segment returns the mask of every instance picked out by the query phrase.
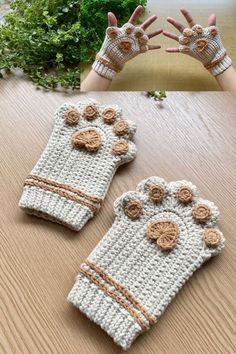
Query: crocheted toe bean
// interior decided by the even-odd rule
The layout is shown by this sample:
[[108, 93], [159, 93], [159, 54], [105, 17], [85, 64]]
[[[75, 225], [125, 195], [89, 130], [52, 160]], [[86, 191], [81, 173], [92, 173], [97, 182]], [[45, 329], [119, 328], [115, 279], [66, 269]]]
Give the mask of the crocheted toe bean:
[[154, 176], [141, 182], [138, 186], [136, 191], [127, 192], [117, 199], [114, 204], [115, 218], [113, 225], [86, 260], [81, 266], [76, 282], [68, 297], [68, 301], [77, 307], [91, 319], [99, 325], [124, 349], [128, 349], [139, 334], [149, 329], [158, 319], [179, 290], [189, 278], [206, 260], [222, 251], [224, 244], [224, 237], [217, 227], [216, 221], [219, 215], [218, 209], [213, 202], [199, 198], [199, 192], [193, 183], [183, 180], [169, 183], [162, 178]]
[[216, 26], [212, 26], [204, 28], [200, 25], [197, 24], [191, 28], [184, 29], [183, 34], [179, 38], [179, 51], [192, 57], [198, 60], [215, 76], [220, 74], [225, 71], [228, 67], [232, 65], [232, 60], [228, 56], [224, 47], [221, 40], [219, 30]]
[[136, 154], [136, 148], [132, 140], [136, 127], [135, 123], [123, 119], [121, 109], [116, 105], [102, 105], [93, 100], [87, 103], [67, 104], [60, 107], [55, 114], [55, 126], [47, 146], [40, 159], [26, 180], [23, 194], [19, 205], [28, 212], [65, 225], [79, 231], [85, 224], [100, 208], [115, 171], [119, 165], [133, 159]]

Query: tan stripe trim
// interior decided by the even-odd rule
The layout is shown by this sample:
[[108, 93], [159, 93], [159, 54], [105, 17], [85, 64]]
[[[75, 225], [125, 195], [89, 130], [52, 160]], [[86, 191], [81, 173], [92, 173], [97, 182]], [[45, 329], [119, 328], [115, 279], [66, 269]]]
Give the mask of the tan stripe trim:
[[112, 298], [130, 313], [130, 314], [138, 323], [142, 329], [143, 331], [147, 331], [149, 328], [137, 312], [132, 308], [131, 308], [130, 304], [119, 295], [107, 287], [107, 285], [100, 283], [99, 279], [97, 279], [94, 275], [87, 271], [81, 268], [79, 270], [80, 274], [81, 273], [100, 288], [103, 292]]
[[42, 182], [38, 181], [30, 181], [26, 180], [24, 184], [24, 186], [33, 186], [38, 187], [46, 191], [49, 191], [57, 194], [61, 196], [76, 202], [79, 204], [85, 205], [86, 206], [92, 210], [95, 214], [98, 210], [99, 209], [92, 204], [90, 204], [90, 202], [83, 200], [68, 193], [58, 189], [55, 187], [47, 185], [43, 185]]
[[127, 300], [131, 302], [133, 306], [137, 308], [146, 318], [150, 323], [152, 325], [156, 323], [157, 321], [155, 317], [150, 314], [149, 313], [143, 306], [133, 295], [126, 287], [114, 279], [106, 272], [97, 265], [94, 263], [86, 259], [85, 263], [96, 272], [100, 275], [102, 279], [108, 283], [113, 286], [124, 295], [127, 299]]
[[225, 56], [226, 58], [227, 53], [225, 51], [225, 54], [223, 56], [216, 60], [208, 64], [204, 65], [207, 70], [208, 68], [208, 70], [214, 67], [224, 60]]
[[78, 189], [76, 189], [71, 186], [70, 185], [57, 182], [50, 180], [49, 179], [34, 175], [30, 175], [25, 179], [32, 179], [40, 181], [53, 186], [67, 190], [78, 195], [79, 196], [83, 197], [92, 202], [97, 203], [101, 203], [103, 200], [103, 198], [92, 196]]
[[118, 73], [122, 70], [120, 69], [101, 56], [98, 54], [97, 53], [96, 60], [97, 60], [105, 66], [112, 70], [113, 70], [117, 73]]

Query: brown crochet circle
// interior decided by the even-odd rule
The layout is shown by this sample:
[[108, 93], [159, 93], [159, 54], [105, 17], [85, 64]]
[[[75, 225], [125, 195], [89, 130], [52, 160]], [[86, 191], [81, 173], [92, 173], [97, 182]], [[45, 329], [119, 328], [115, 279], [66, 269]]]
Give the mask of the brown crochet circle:
[[192, 214], [195, 220], [199, 222], [199, 223], [203, 223], [207, 221], [210, 218], [211, 214], [211, 210], [207, 205], [203, 204], [197, 204], [199, 205], [194, 205], [192, 209]]
[[179, 201], [186, 204], [192, 202], [193, 198], [193, 194], [192, 189], [186, 186], [181, 186], [183, 187], [178, 188], [176, 192], [176, 196]]
[[69, 109], [65, 112], [64, 117], [65, 123], [69, 125], [74, 125], [78, 123], [80, 118], [80, 115], [78, 111], [74, 109], [70, 108], [72, 109]]
[[198, 39], [196, 42], [197, 50], [200, 54], [201, 53], [208, 47], [208, 40], [204, 38], [200, 38], [202, 39]]
[[85, 107], [84, 111], [84, 115], [87, 120], [93, 120], [97, 117], [98, 111], [95, 105], [89, 105]]
[[199, 25], [195, 25], [194, 27], [194, 31], [199, 34], [202, 34], [203, 32], [203, 27]]
[[217, 27], [213, 26], [210, 28], [210, 32], [213, 37], [215, 37], [218, 33]]
[[144, 32], [142, 30], [138, 30], [135, 35], [136, 38], [141, 38], [143, 36]]
[[166, 192], [164, 188], [159, 185], [151, 185], [149, 189], [149, 195], [150, 199], [156, 203], [157, 203], [161, 202], [164, 198], [166, 194]]
[[118, 121], [115, 125], [114, 124], [113, 130], [116, 135], [121, 136], [122, 136], [128, 133], [129, 129], [129, 126], [127, 122], [123, 120]]
[[160, 220], [158, 221], [154, 221], [149, 223], [146, 231], [146, 235], [151, 239], [157, 240], [156, 241], [158, 246], [164, 251], [173, 249], [176, 245], [179, 233], [179, 229], [177, 225], [174, 221], [170, 220]]
[[122, 40], [118, 45], [119, 49], [126, 54], [130, 52], [132, 48], [132, 42], [129, 40]]
[[214, 229], [205, 229], [203, 232], [203, 239], [205, 243], [208, 247], [215, 247], [219, 245], [220, 239], [220, 234], [218, 230]]
[[133, 220], [139, 218], [143, 211], [143, 204], [138, 200], [130, 200], [124, 204], [124, 212], [129, 218]]
[[133, 27], [129, 26], [128, 25], [125, 29], [125, 30], [127, 34], [131, 34], [133, 31]]
[[127, 141], [123, 139], [121, 139], [113, 143], [112, 148], [112, 153], [115, 155], [123, 155], [127, 153], [129, 149], [129, 146]]
[[89, 130], [77, 132], [72, 135], [72, 137], [71, 141], [74, 147], [75, 146], [77, 148], [84, 148], [88, 151], [93, 152], [97, 151], [101, 145], [102, 141], [100, 133], [95, 129], [89, 129]]
[[116, 117], [116, 111], [112, 108], [107, 108], [107, 109], [103, 111], [102, 115], [105, 123], [110, 124], [111, 124], [115, 121]]
[[111, 29], [109, 32], [108, 30], [108, 35], [109, 37], [114, 39], [115, 38], [118, 36], [118, 33], [116, 29], [115, 28]]
[[194, 30], [188, 28], [184, 29], [183, 34], [184, 36], [191, 37], [193, 36], [193, 31]]

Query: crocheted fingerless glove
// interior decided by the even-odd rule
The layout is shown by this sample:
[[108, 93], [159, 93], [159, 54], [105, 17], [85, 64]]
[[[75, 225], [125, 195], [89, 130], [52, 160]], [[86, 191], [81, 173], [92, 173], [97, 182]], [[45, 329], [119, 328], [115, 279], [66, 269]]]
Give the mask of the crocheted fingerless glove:
[[111, 80], [115, 77], [116, 74], [122, 70], [126, 62], [130, 60], [139, 54], [147, 51], [148, 49], [147, 42], [148, 44], [148, 37], [140, 27], [137, 27], [129, 23], [120, 28], [116, 27], [108, 27], [106, 31], [106, 36], [104, 42], [100, 51], [97, 56], [95, 61], [92, 67], [95, 72], [100, 75]]
[[187, 54], [203, 63], [206, 69], [210, 71], [212, 75], [216, 76], [222, 73], [232, 65], [232, 61], [227, 54], [220, 37], [219, 30], [217, 27], [213, 26], [205, 28], [199, 25], [196, 25], [191, 28], [186, 28], [183, 33], [179, 38], [180, 47], [179, 48], [180, 52]]
[[219, 253], [224, 248], [224, 239], [222, 234], [216, 227], [216, 223], [219, 213], [217, 208], [211, 201], [199, 199], [197, 189], [191, 182], [181, 181], [168, 183], [159, 177], [152, 177], [141, 182], [138, 187], [136, 192], [127, 192], [114, 203], [116, 217], [114, 224], [87, 259], [81, 266], [76, 282], [68, 297], [68, 301], [77, 307], [92, 320], [99, 325], [124, 349], [128, 349], [136, 337], [142, 332], [149, 329], [150, 325], [154, 324], [178, 291], [188, 279], [205, 261]]
[[116, 105], [108, 106], [99, 104], [95, 102], [89, 103], [65, 104], [59, 108], [55, 114], [55, 125], [48, 144], [41, 157], [24, 183], [24, 190], [18, 205], [29, 213], [63, 224], [74, 230], [80, 230], [85, 224], [99, 209], [118, 166], [135, 158], [136, 148], [131, 140], [136, 130], [136, 126], [133, 122], [122, 119], [122, 110]]

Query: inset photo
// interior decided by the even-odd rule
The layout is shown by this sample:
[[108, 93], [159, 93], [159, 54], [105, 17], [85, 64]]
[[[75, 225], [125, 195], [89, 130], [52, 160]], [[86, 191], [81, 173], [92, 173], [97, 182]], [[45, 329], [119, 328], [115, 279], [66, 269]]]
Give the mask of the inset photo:
[[236, 2], [232, 0], [213, 0], [209, 2], [201, 0], [185, 1], [168, 0], [164, 1], [148, 0], [107, 1], [85, 0], [81, 4], [81, 91], [103, 91], [107, 90], [116, 91], [164, 90], [173, 91], [214, 91], [218, 90], [231, 91], [236, 91], [236, 73], [233, 65], [236, 61]]

